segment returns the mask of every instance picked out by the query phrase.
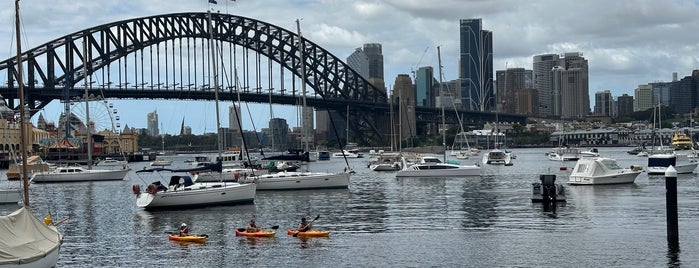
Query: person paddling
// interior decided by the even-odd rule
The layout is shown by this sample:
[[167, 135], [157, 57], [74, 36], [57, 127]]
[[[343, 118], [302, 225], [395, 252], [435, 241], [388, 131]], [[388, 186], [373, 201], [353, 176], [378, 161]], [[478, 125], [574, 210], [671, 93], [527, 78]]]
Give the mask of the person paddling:
[[310, 224], [304, 216], [301, 220], [301, 222], [298, 227], [297, 230], [299, 232], [305, 232], [310, 230], [311, 229], [311, 225]]
[[246, 229], [247, 234], [248, 233], [253, 233], [258, 232], [262, 229], [256, 224], [255, 219], [251, 219]]
[[182, 223], [179, 229], [179, 236], [188, 236], [189, 234], [189, 229], [186, 223]]

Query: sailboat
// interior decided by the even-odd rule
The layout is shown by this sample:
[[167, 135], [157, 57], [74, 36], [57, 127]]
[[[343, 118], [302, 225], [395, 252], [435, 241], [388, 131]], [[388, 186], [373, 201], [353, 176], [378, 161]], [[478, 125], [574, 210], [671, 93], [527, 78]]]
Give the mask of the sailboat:
[[[332, 188], [348, 188], [350, 173], [346, 172], [336, 173], [314, 172], [300, 172], [296, 171], [290, 172], [285, 171], [276, 173], [260, 175], [255, 177], [255, 181], [258, 185], [257, 190], [288, 190], [309, 189]], [[296, 20], [298, 35], [298, 48], [300, 55], [300, 71], [303, 76], [301, 80], [304, 99], [303, 105], [305, 109], [306, 84], [305, 79], [305, 67], [303, 39], [300, 29], [300, 21]], [[308, 145], [305, 135], [304, 137], [306, 144], [306, 152], [308, 152]], [[305, 134], [305, 124], [301, 124], [303, 125]]]
[[[440, 161], [437, 157], [431, 156], [425, 156], [421, 157], [420, 162], [415, 164], [409, 165], [404, 156], [402, 159], [403, 169], [396, 174], [396, 177], [434, 177], [438, 178], [449, 177], [456, 177], [477, 176], [481, 176], [481, 167], [476, 165], [461, 165], [449, 163], [446, 162], [446, 149], [443, 156], [444, 161]], [[446, 146], [446, 129], [444, 105], [441, 105], [442, 121], [443, 146]], [[439, 62], [439, 79], [440, 87], [442, 87], [442, 68], [440, 47], [437, 47]], [[444, 92], [442, 89], [440, 92]]]
[[[27, 173], [27, 145], [25, 140], [27, 129], [22, 126], [20, 132], [22, 158], [23, 202], [23, 207], [5, 216], [0, 216], [0, 237], [0, 267], [55, 267], [58, 261], [63, 236], [49, 220], [43, 222], [36, 218], [31, 211], [29, 197], [29, 185]], [[21, 52], [19, 8], [19, 0], [15, 0], [15, 16], [17, 44], [17, 80], [19, 87], [20, 111], [20, 125], [24, 126], [25, 114], [25, 106]]]
[[[119, 169], [93, 169], [93, 161], [92, 157], [93, 147], [93, 139], [91, 133], [89, 110], [89, 106], [90, 98], [88, 88], [88, 84], [92, 84], [87, 82], [87, 72], [84, 78], [84, 95], [86, 115], [86, 120], [85, 124], [87, 144], [88, 145], [87, 152], [88, 156], [87, 167], [77, 166], [61, 166], [50, 170], [35, 172], [32, 176], [31, 181], [35, 183], [68, 182], [97, 181], [106, 181], [123, 180], [130, 170], [126, 165]], [[70, 111], [68, 108], [68, 103], [66, 103], [66, 126], [70, 117]], [[87, 43], [83, 41], [83, 54], [87, 55]], [[87, 71], [87, 58], [86, 56], [82, 67]], [[70, 136], [66, 127], [66, 137]]]
[[[133, 192], [136, 196], [136, 205], [146, 210], [158, 210], [202, 207], [207, 206], [241, 204], [253, 203], [257, 187], [256, 183], [220, 182], [198, 182], [189, 176], [190, 172], [202, 172], [209, 171], [213, 175], [217, 174], [222, 177], [222, 164], [219, 160], [217, 163], [194, 169], [180, 170], [165, 169], [161, 168], [140, 170], [136, 174], [146, 173], [163, 175], [160, 172], [173, 172], [167, 185], [163, 185], [159, 179], [149, 184], [143, 193], [139, 184], [132, 185]], [[217, 121], [219, 158], [221, 157], [222, 143], [220, 135], [221, 127], [219, 113], [219, 102], [218, 67], [216, 57], [216, 48], [213, 41], [213, 28], [210, 10], [208, 14], [209, 39], [213, 68], [213, 74]], [[178, 175], [184, 172], [188, 175]]]

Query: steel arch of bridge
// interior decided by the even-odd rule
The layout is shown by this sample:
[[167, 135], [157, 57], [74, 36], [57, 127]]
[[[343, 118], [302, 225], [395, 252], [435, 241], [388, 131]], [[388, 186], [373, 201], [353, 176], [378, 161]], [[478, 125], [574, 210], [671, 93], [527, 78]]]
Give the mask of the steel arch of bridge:
[[[357, 140], [379, 145], [387, 144], [377, 126], [383, 124], [374, 119], [376, 113], [385, 113], [388, 108], [387, 96], [385, 92], [376, 88], [334, 55], [309, 40], [301, 39], [305, 64], [305, 73], [301, 74], [301, 57], [298, 48], [299, 36], [295, 33], [265, 22], [249, 18], [227, 14], [209, 13], [177, 13], [138, 18], [114, 22], [79, 31], [56, 39], [25, 52], [20, 57], [26, 71], [26, 97], [30, 108], [39, 109], [47, 105], [51, 100], [80, 95], [83, 90], [74, 87], [93, 73], [130, 54], [162, 42], [180, 38], [196, 38], [209, 39], [209, 14], [211, 15], [211, 34], [214, 40], [232, 43], [255, 51], [273, 60], [305, 81], [315, 94], [328, 103], [343, 104], [338, 106], [337, 112], [350, 122], [350, 126]], [[17, 98], [13, 93], [17, 79], [15, 58], [0, 62], [0, 71], [7, 70], [7, 91], [3, 92], [5, 98]], [[137, 88], [120, 93], [121, 98], [157, 98], [160, 93]], [[348, 115], [343, 111], [347, 104], [353, 107]], [[199, 93], [180, 92], [187, 96]], [[209, 99], [213, 100], [213, 93], [209, 92]], [[179, 99], [188, 99], [191, 97], [175, 97]], [[179, 95], [172, 92], [165, 95]]]

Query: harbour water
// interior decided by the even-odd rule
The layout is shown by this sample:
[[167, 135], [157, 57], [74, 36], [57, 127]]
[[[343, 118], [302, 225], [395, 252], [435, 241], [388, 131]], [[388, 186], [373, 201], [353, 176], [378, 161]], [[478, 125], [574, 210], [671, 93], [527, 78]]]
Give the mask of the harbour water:
[[[669, 246], [667, 240], [665, 210], [665, 179], [661, 176], [650, 177], [643, 172], [634, 184], [601, 186], [566, 186], [568, 202], [546, 211], [541, 204], [531, 203], [531, 183], [537, 181], [540, 174], [557, 174], [557, 182], [565, 182], [575, 162], [550, 162], [545, 155], [546, 149], [513, 149], [517, 156], [513, 166], [486, 166], [483, 177], [461, 178], [395, 178], [395, 172], [378, 173], [367, 169], [367, 158], [348, 160], [357, 173], [351, 177], [351, 189], [302, 191], [258, 192], [254, 205], [214, 207], [179, 211], [147, 212], [136, 207], [131, 187], [135, 183], [144, 184], [133, 171], [122, 181], [50, 184], [33, 184], [30, 188], [33, 211], [42, 216], [50, 211], [56, 220], [69, 215], [69, 220], [58, 226], [65, 236], [58, 267], [420, 267], [699, 267], [699, 183], [695, 174], [678, 176], [680, 248]], [[330, 237], [303, 239], [286, 235], [285, 229], [295, 227], [301, 217], [313, 218], [320, 215], [313, 228], [332, 231]], [[263, 226], [280, 225], [276, 237], [253, 239], [236, 237], [233, 230], [244, 226], [252, 216]], [[165, 232], [175, 231], [183, 221], [189, 225], [192, 232], [209, 234], [206, 244], [181, 244], [168, 241]], [[622, 166], [646, 165], [646, 159], [626, 154], [628, 148], [599, 148], [600, 155], [616, 158]], [[341, 172], [345, 164], [341, 157], [327, 161], [310, 163], [310, 170]], [[192, 156], [171, 156], [175, 165], [186, 165], [184, 161]], [[0, 212], [6, 214], [18, 206], [1, 205]], [[18, 183], [3, 180], [1, 185], [18, 187]], [[149, 163], [131, 163], [135, 171]], [[473, 163], [480, 160], [472, 158], [461, 163]]]

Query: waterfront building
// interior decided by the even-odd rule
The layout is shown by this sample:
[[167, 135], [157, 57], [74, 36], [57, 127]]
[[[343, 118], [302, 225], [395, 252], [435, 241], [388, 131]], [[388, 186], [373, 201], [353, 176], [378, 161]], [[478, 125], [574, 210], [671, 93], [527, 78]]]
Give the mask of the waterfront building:
[[649, 85], [639, 85], [634, 91], [634, 100], [633, 111], [636, 112], [641, 111], [645, 111], [654, 107], [652, 96], [652, 87]]
[[594, 116], [613, 116], [613, 111], [614, 101], [610, 90], [606, 90], [602, 91], [595, 92], [595, 97]]
[[479, 17], [478, 19], [460, 19], [460, 46], [459, 73], [461, 102], [466, 110], [491, 111], [495, 108], [495, 99], [493, 89], [493, 51], [492, 32], [487, 30], [483, 30], [482, 21]]
[[618, 97], [617, 100], [617, 106], [618, 116], [620, 117], [631, 114], [633, 111], [633, 103], [634, 101], [633, 96], [631, 96], [627, 94], [623, 94], [623, 95]]
[[153, 136], [159, 136], [158, 117], [157, 110], [147, 114], [147, 127], [148, 135]]

